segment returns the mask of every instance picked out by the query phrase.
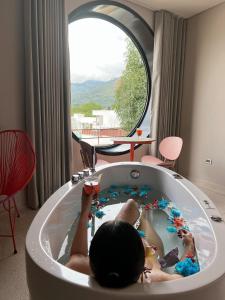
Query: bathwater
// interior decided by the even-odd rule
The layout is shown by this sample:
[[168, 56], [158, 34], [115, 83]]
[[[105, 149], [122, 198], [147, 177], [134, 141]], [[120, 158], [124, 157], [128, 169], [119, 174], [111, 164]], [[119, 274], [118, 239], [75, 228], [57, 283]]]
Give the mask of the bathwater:
[[[92, 217], [87, 221], [88, 233], [88, 240], [89, 246], [94, 234], [101, 224], [107, 221], [112, 220], [116, 217], [124, 203], [131, 198], [135, 200], [138, 204], [139, 210], [146, 210], [147, 217], [164, 244], [164, 253], [166, 254], [171, 250], [177, 247], [179, 250], [179, 257], [181, 257], [184, 250], [182, 240], [178, 237], [177, 232], [178, 229], [171, 220], [171, 210], [176, 209], [180, 219], [182, 219], [182, 216], [179, 211], [179, 208], [174, 207], [173, 202], [165, 195], [158, 191], [153, 189], [149, 186], [145, 185], [146, 186], [113, 186], [113, 185], [108, 188], [101, 191], [98, 196], [97, 202], [92, 207]], [[77, 223], [79, 219], [79, 213], [75, 218], [75, 220], [65, 239], [60, 252], [58, 261], [64, 264], [68, 261], [71, 247]], [[168, 267], [167, 272], [172, 272], [175, 270]], [[185, 222], [180, 225], [183, 227], [188, 225]], [[173, 230], [171, 231], [171, 226]]]

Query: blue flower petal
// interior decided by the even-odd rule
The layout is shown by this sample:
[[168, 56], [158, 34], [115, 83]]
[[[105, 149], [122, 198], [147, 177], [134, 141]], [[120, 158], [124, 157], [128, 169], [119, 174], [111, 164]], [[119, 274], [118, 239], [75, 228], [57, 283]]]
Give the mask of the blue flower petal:
[[180, 228], [187, 231], [190, 231], [190, 229], [187, 225], [182, 227]]
[[105, 204], [109, 202], [109, 199], [105, 197], [100, 197], [99, 200], [100, 204]]
[[160, 209], [164, 209], [168, 206], [169, 202], [168, 200], [162, 198], [162, 199], [158, 201], [158, 206]]
[[136, 196], [139, 194], [135, 191], [132, 191], [130, 194], [130, 195], [135, 197]]
[[139, 194], [140, 198], [141, 197], [147, 196], [148, 192], [144, 190], [141, 190]]
[[113, 191], [115, 192], [110, 192], [109, 196], [112, 198], [117, 198], [119, 196], [119, 192], [117, 192]]
[[106, 214], [102, 211], [100, 210], [99, 210], [95, 212], [95, 216], [100, 219]]
[[179, 262], [175, 265], [175, 269], [177, 273], [183, 275], [184, 277], [189, 276], [196, 273], [200, 271], [199, 264], [197, 262], [193, 262], [191, 258], [187, 258], [184, 260]]
[[171, 210], [171, 214], [175, 217], [180, 217], [181, 216], [181, 212], [176, 208], [172, 208]]
[[168, 232], [172, 233], [176, 233], [177, 231], [177, 229], [176, 228], [172, 226], [168, 226], [167, 229]]

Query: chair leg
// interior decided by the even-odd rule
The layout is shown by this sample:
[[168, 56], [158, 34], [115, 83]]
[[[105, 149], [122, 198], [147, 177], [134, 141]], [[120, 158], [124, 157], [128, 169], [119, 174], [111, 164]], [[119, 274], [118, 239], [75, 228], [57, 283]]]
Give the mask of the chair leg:
[[11, 231], [12, 236], [11, 236], [13, 241], [14, 253], [15, 255], [17, 252], [15, 238], [14, 229], [15, 231], [15, 214], [13, 218], [11, 211], [11, 206], [10, 199], [8, 199], [8, 209], [9, 219]]
[[13, 197], [12, 196], [14, 207], [14, 208], [16, 212], [18, 219], [20, 216], [20, 214], [16, 204], [15, 198]]

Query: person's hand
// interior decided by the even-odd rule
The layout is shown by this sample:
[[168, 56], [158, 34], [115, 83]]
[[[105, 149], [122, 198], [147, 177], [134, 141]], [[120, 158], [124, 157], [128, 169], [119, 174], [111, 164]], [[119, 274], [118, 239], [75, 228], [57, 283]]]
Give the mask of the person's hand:
[[194, 239], [191, 233], [186, 231], [187, 232], [183, 232], [182, 235], [183, 243], [185, 247], [191, 246], [194, 245]]
[[81, 213], [85, 213], [89, 214], [90, 210], [91, 210], [91, 206], [95, 193], [94, 191], [91, 195], [90, 193], [90, 195], [86, 194], [84, 189], [83, 187], [82, 193], [81, 208]]

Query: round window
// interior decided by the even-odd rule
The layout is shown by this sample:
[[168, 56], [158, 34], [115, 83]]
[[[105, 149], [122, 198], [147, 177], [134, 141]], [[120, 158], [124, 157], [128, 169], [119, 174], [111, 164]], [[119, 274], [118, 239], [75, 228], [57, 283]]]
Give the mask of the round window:
[[[141, 127], [146, 137], [149, 133], [150, 116], [149, 105], [151, 90], [151, 66], [149, 59], [152, 61], [152, 52], [148, 48], [154, 44], [144, 42], [144, 46], [148, 45], [147, 50], [143, 48], [140, 42], [143, 38], [143, 33], [147, 33], [153, 36], [146, 24], [141, 18], [137, 18], [136, 14], [132, 13], [123, 6], [117, 5], [113, 1], [113, 5], [101, 5], [96, 3], [82, 6], [73, 12], [69, 17], [69, 40], [70, 62], [71, 84], [71, 120], [73, 137], [78, 140], [82, 139], [91, 144], [98, 145], [97, 151], [106, 154], [120, 154], [127, 151], [127, 145], [113, 146], [112, 141], [114, 137], [130, 136], [134, 134], [137, 127]], [[121, 19], [121, 12], [132, 18], [133, 23], [127, 22], [134, 30], [127, 28], [118, 18], [119, 15]], [[145, 31], [140, 31], [141, 27], [136, 25], [139, 23], [145, 26]], [[140, 32], [140, 36], [135, 32]]]

